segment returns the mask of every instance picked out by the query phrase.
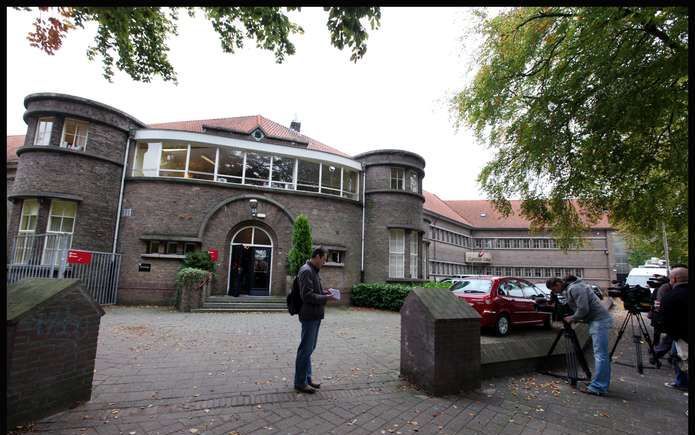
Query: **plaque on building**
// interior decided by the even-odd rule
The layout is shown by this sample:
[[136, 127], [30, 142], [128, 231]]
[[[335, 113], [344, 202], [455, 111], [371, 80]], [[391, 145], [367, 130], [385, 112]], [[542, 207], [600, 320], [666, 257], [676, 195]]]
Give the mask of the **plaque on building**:
[[491, 253], [482, 251], [475, 251], [471, 252], [465, 252], [465, 262], [471, 264], [476, 264], [480, 263], [483, 264], [488, 264], [492, 262], [492, 257]]

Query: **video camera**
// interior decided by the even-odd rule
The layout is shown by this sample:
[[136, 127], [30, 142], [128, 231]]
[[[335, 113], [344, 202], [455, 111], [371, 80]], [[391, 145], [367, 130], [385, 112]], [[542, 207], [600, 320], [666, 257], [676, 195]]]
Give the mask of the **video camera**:
[[[652, 295], [650, 289], [638, 285], [632, 286], [625, 284], [621, 284], [616, 281], [612, 282], [618, 286], [608, 288], [608, 295], [611, 297], [618, 297], [623, 301], [624, 307], [627, 311], [635, 313], [652, 311]], [[648, 281], [648, 285], [653, 288], [652, 285]]]
[[565, 317], [573, 314], [573, 312], [568, 305], [565, 298], [558, 297], [558, 294], [551, 292], [549, 302], [546, 298], [542, 297], [537, 298], [534, 303], [534, 308], [537, 312], [550, 313], [552, 321], [560, 321]]
[[647, 284], [649, 288], [656, 289], [669, 282], [669, 278], [665, 276], [657, 274], [655, 274], [647, 280]]

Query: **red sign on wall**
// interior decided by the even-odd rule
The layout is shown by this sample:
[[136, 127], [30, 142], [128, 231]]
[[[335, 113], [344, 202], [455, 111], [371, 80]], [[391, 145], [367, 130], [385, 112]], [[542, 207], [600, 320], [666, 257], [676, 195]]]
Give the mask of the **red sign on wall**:
[[91, 263], [92, 253], [87, 251], [75, 250], [69, 250], [68, 253], [67, 262], [70, 264], [87, 264]]
[[208, 251], [209, 255], [210, 255], [211, 261], [216, 262], [218, 259], [218, 250], [214, 248], [210, 248]]

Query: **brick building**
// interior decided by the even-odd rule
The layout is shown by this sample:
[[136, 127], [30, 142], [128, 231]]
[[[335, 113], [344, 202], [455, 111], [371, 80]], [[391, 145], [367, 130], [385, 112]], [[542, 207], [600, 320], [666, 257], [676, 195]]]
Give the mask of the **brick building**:
[[148, 125], [110, 106], [83, 98], [63, 94], [41, 93], [25, 97], [26, 136], [8, 136], [8, 233], [12, 255], [12, 239], [19, 234], [68, 234], [71, 248], [122, 254], [118, 295], [119, 303], [170, 303], [174, 294], [174, 275], [187, 251], [216, 249], [219, 253], [218, 268], [211, 294], [284, 295], [287, 282], [287, 256], [290, 246], [292, 223], [298, 214], [305, 214], [311, 223], [314, 242], [329, 249], [329, 261], [322, 273], [324, 284], [349, 291], [352, 284], [362, 281], [415, 281], [463, 274], [484, 273], [527, 277], [537, 281], [571, 272], [604, 286], [615, 276], [610, 226], [604, 220], [586, 234], [584, 247], [563, 254], [549, 235], [529, 235], [528, 223], [517, 215], [502, 219], [487, 201], [445, 201], [421, 188], [426, 166], [422, 156], [403, 150], [379, 150], [351, 156], [301, 134], [298, 121], [287, 128], [260, 115]]

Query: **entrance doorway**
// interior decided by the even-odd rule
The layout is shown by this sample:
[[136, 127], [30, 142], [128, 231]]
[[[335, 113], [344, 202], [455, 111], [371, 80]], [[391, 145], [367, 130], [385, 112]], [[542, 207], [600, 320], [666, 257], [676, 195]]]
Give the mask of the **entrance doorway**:
[[245, 295], [256, 296], [270, 296], [270, 290], [272, 267], [272, 240], [266, 231], [258, 227], [249, 226], [241, 229], [232, 237], [228, 287], [228, 295], [235, 296]]

